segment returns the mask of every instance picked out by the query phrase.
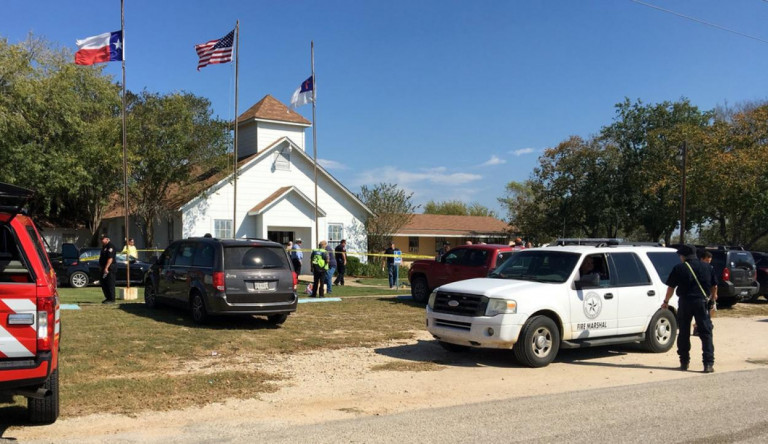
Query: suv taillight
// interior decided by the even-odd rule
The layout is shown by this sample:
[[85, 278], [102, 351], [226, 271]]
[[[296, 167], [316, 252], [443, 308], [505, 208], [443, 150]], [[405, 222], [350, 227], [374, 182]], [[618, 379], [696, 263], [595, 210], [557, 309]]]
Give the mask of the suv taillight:
[[297, 289], [298, 283], [298, 275], [296, 272], [292, 272], [293, 282], [293, 289], [294, 291]]
[[726, 266], [723, 270], [722, 275], [722, 277], [721, 275], [723, 281], [729, 281], [730, 279], [730, 271]]
[[224, 272], [219, 271], [217, 272], [213, 272], [212, 279], [214, 288], [219, 291], [224, 291], [225, 289], [225, 277]]
[[48, 351], [52, 350], [54, 342], [56, 308], [58, 305], [57, 297], [47, 297], [39, 298], [37, 302], [37, 348], [41, 351]]

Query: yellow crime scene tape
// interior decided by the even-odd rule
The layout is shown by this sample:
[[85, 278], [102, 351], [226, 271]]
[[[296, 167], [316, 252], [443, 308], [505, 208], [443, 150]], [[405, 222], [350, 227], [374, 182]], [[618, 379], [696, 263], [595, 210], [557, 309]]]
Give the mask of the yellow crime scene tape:
[[[372, 253], [351, 251], [347, 251], [346, 255], [361, 256], [384, 257], [400, 257], [404, 260], [429, 259], [434, 259], [434, 256], [420, 255], [408, 253], [403, 253], [399, 255], [386, 254], [382, 253]], [[315, 250], [310, 249], [292, 249], [287, 250], [289, 253], [297, 251], [310, 253]], [[138, 249], [137, 252], [162, 252], [162, 249]], [[98, 260], [100, 256], [88, 256], [79, 260], [86, 261]], [[123, 254], [121, 251], [119, 254]]]

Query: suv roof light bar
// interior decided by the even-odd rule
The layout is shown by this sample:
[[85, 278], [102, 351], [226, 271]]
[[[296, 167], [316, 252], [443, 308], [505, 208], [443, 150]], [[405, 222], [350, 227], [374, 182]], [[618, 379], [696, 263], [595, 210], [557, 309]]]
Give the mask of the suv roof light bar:
[[575, 245], [589, 245], [597, 247], [624, 246], [653, 246], [662, 247], [663, 245], [659, 242], [647, 242], [626, 240], [622, 238], [560, 238], [555, 241], [554, 245], [558, 246]]

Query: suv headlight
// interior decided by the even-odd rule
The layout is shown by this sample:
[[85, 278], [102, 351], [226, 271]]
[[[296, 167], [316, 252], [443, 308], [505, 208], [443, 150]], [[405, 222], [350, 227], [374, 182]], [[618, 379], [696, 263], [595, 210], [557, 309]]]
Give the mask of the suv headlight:
[[429, 299], [428, 300], [428, 305], [430, 309], [433, 309], [437, 293], [437, 292], [435, 289], [430, 295]]
[[517, 306], [516, 301], [512, 300], [498, 299], [489, 299], [485, 314], [487, 316], [495, 316], [499, 314], [513, 314], [517, 312]]

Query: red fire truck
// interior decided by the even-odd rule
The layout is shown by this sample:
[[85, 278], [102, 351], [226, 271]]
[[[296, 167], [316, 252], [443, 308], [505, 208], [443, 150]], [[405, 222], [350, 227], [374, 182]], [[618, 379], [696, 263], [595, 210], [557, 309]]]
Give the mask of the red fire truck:
[[30, 421], [34, 423], [54, 423], [59, 415], [59, 383], [58, 360], [60, 332], [60, 313], [56, 276], [39, 233], [31, 218], [24, 214], [22, 208], [33, 195], [33, 191], [11, 185], [0, 183], [0, 395], [20, 395], [26, 397]]

